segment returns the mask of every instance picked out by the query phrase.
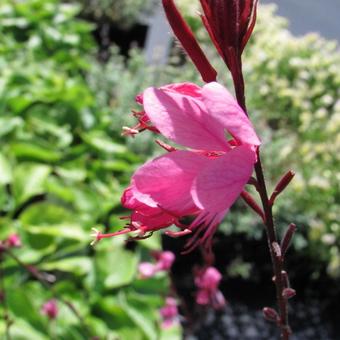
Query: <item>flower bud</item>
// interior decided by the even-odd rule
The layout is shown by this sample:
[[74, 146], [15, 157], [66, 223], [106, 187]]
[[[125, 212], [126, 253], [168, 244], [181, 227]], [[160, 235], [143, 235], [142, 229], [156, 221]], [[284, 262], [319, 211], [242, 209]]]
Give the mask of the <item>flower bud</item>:
[[51, 320], [56, 319], [58, 312], [57, 301], [54, 299], [50, 299], [52, 300], [49, 300], [45, 303], [43, 305], [41, 309], [41, 313], [45, 315]]
[[22, 246], [21, 240], [19, 235], [14, 233], [14, 234], [9, 235], [6, 241], [5, 241], [8, 247], [11, 248], [18, 248]]
[[288, 227], [281, 242], [281, 251], [283, 256], [284, 256], [290, 245], [291, 241], [296, 229], [296, 225], [292, 223], [288, 226]]
[[202, 76], [202, 78], [205, 82], [209, 82], [216, 81], [217, 74], [215, 70], [211, 65], [209, 61], [202, 50], [188, 25], [184, 20], [180, 13], [176, 7], [173, 0], [162, 0], [163, 6], [169, 23], [175, 35], [180, 42], [182, 46], [189, 56]]
[[273, 205], [277, 196], [282, 192], [285, 190], [285, 189], [289, 184], [293, 178], [294, 178], [295, 174], [293, 171], [289, 170], [280, 180], [276, 186], [270, 198], [270, 204]]
[[282, 295], [283, 297], [287, 299], [289, 299], [295, 296], [296, 295], [296, 291], [294, 289], [290, 288], [285, 288], [284, 290], [283, 288]]
[[279, 316], [277, 312], [273, 309], [268, 307], [264, 307], [263, 310], [263, 314], [266, 320], [273, 322], [277, 322], [279, 320]]

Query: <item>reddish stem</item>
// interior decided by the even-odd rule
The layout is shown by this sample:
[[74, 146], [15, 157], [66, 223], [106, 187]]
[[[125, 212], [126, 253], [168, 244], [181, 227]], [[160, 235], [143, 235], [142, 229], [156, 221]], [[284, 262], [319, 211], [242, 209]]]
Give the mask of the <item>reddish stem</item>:
[[[255, 165], [255, 172], [258, 185], [257, 189], [260, 196], [264, 214], [265, 217], [264, 222], [267, 238], [269, 248], [272, 262], [273, 270], [275, 277], [276, 294], [280, 320], [278, 324], [280, 328], [282, 340], [289, 340], [291, 333], [291, 331], [288, 320], [288, 311], [287, 300], [283, 295], [283, 291], [285, 287], [285, 280], [283, 274], [284, 260], [282, 256], [276, 256], [272, 244], [278, 244], [278, 240], [272, 212], [272, 205], [269, 199], [260, 156], [260, 152], [258, 148], [257, 155], [257, 162]], [[234, 73], [233, 77], [235, 90], [238, 102], [248, 117], [245, 99], [244, 82], [243, 77], [241, 60], [239, 60], [234, 64], [239, 65], [239, 69]], [[237, 77], [234, 77], [236, 73]]]

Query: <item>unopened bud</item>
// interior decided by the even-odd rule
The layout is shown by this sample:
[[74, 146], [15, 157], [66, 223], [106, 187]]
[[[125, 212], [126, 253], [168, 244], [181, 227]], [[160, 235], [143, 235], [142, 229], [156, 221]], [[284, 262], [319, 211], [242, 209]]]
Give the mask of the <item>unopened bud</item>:
[[273, 205], [277, 196], [282, 192], [284, 191], [284, 190], [289, 184], [295, 175], [295, 174], [293, 171], [289, 170], [280, 180], [276, 186], [270, 198], [270, 204]]
[[241, 196], [243, 199], [248, 205], [250, 207], [261, 217], [263, 221], [265, 220], [265, 216], [262, 209], [259, 206], [254, 199], [248, 192], [244, 191], [242, 191]]
[[268, 307], [264, 307], [263, 310], [263, 314], [265, 319], [271, 322], [278, 322], [279, 318], [279, 316], [277, 312], [273, 309]]
[[296, 295], [296, 291], [294, 289], [290, 288], [285, 288], [284, 290], [283, 288], [282, 295], [283, 297], [287, 299], [289, 299], [295, 296]]
[[216, 81], [217, 73], [210, 63], [208, 59], [199, 45], [193, 33], [188, 25], [184, 20], [182, 16], [178, 10], [175, 5], [174, 0], [162, 0], [163, 7], [169, 23], [175, 35], [180, 42], [182, 46], [189, 56], [200, 73], [202, 78], [205, 82], [209, 82]]
[[281, 242], [281, 251], [283, 256], [284, 256], [289, 247], [293, 236], [296, 230], [296, 225], [292, 223], [288, 226], [288, 227]]

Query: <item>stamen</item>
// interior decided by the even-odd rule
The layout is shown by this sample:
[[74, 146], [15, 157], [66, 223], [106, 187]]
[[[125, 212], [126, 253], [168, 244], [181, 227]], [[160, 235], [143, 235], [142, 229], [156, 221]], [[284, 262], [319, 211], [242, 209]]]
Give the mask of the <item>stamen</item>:
[[192, 233], [192, 231], [188, 229], [187, 229], [180, 231], [176, 232], [172, 231], [169, 230], [165, 232], [166, 235], [174, 238], [181, 237]]
[[102, 233], [98, 230], [94, 228], [92, 228], [91, 238], [92, 237], [94, 237], [94, 239], [90, 244], [91, 246], [95, 246], [101, 239], [105, 238], [109, 238], [120, 235], [126, 234], [134, 230], [130, 229], [132, 228], [127, 228], [113, 233], [109, 233], [105, 234]]

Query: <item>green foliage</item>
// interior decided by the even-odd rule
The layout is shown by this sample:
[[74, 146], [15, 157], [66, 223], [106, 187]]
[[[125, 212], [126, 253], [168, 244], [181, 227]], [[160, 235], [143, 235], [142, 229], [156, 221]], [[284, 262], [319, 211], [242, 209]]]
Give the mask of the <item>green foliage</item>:
[[[141, 258], [148, 259], [149, 249], [160, 249], [160, 239], [140, 242], [135, 251], [127, 250], [122, 238], [101, 243], [94, 249], [89, 246], [91, 227], [102, 230], [120, 229], [125, 223], [118, 218], [125, 214], [120, 207], [120, 196], [129, 179], [129, 175], [142, 160], [128, 149], [120, 133], [123, 117], [130, 113], [134, 97], [148, 77], [144, 77], [141, 57], [136, 55], [131, 58], [128, 71], [124, 67], [124, 62], [114, 50], [110, 64], [100, 65], [94, 57], [95, 45], [91, 35], [92, 25], [77, 18], [81, 7], [56, 0], [29, 0], [15, 1], [5, 0], [0, 3], [0, 139], [2, 147], [0, 153], [0, 239], [4, 239], [11, 233], [18, 232], [24, 245], [13, 252], [23, 263], [34, 266], [48, 278], [57, 279], [51, 288], [46, 288], [12, 258], [5, 253], [4, 265], [6, 296], [10, 317], [14, 323], [9, 329], [13, 339], [89, 339], [93, 336], [103, 339], [156, 339], [161, 336], [158, 311], [168, 290], [168, 282], [165, 276], [155, 277], [157, 290], [150, 290], [148, 280], [137, 280], [137, 264]], [[41, 305], [53, 296], [57, 298], [60, 311], [57, 319], [51, 323], [40, 313]], [[0, 320], [0, 338], [5, 334], [5, 322]], [[81, 320], [70, 307], [69, 303], [76, 308]], [[177, 328], [174, 339], [179, 338], [180, 332]]]
[[73, 0], [73, 2], [77, 2], [81, 4], [83, 9], [84, 14], [93, 18], [98, 21], [106, 21], [108, 20], [125, 29], [126, 29], [140, 21], [144, 15], [149, 14], [152, 10], [153, 6], [155, 5], [156, 1], [152, 0]]

